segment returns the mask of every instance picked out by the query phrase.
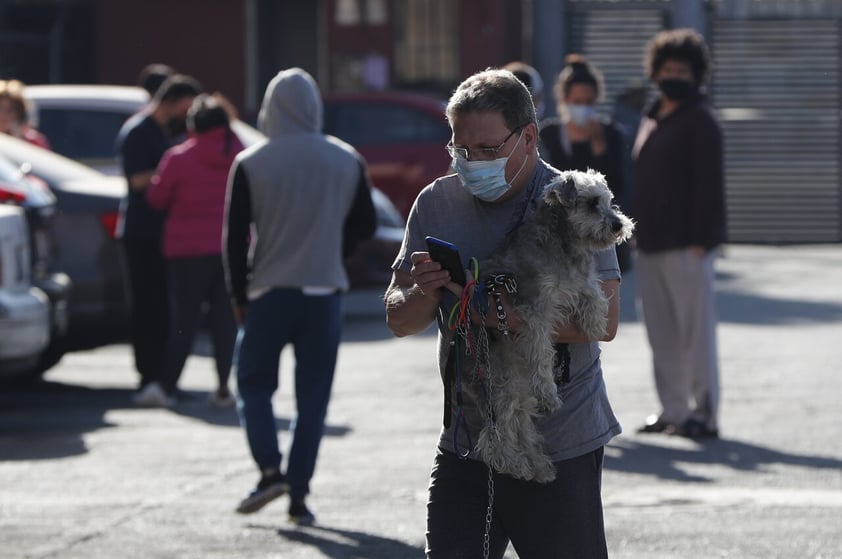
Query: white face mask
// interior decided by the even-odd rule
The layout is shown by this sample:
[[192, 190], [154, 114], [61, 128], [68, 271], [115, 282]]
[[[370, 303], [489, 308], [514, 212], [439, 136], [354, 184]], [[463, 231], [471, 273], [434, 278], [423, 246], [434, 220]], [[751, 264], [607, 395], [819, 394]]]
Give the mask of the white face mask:
[[593, 119], [596, 113], [595, 107], [591, 105], [586, 105], [568, 104], [564, 106], [567, 118], [564, 120], [568, 120], [579, 126], [583, 126]]
[[[453, 158], [453, 166], [464, 188], [481, 200], [490, 202], [498, 199], [511, 189], [511, 182], [515, 180], [525, 166], [527, 159], [525, 157], [523, 163], [510, 182], [506, 180], [505, 171], [509, 156], [487, 161], [470, 161], [459, 156]], [[523, 133], [522, 131], [517, 142], [511, 152], [517, 148]]]

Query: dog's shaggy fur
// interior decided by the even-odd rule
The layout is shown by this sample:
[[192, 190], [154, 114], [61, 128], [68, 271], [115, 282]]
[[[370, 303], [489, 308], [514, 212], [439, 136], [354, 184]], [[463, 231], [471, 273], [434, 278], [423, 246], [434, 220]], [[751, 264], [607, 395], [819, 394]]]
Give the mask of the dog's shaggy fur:
[[495, 470], [522, 479], [547, 482], [555, 479], [555, 468], [543, 448], [543, 439], [533, 421], [542, 415], [557, 410], [561, 402], [553, 371], [555, 354], [554, 339], [557, 326], [572, 323], [590, 340], [598, 340], [606, 334], [609, 304], [595, 275], [594, 264], [595, 252], [629, 239], [634, 224], [612, 204], [612, 195], [602, 175], [590, 169], [588, 172], [564, 171], [559, 180], [547, 186], [533, 220], [521, 226], [486, 260], [480, 264], [480, 278], [503, 273], [516, 277], [516, 292], [512, 295], [514, 309], [522, 319], [522, 327], [517, 333], [508, 335], [491, 334], [487, 380], [494, 420], [489, 419], [481, 432], [476, 446], [483, 460]]

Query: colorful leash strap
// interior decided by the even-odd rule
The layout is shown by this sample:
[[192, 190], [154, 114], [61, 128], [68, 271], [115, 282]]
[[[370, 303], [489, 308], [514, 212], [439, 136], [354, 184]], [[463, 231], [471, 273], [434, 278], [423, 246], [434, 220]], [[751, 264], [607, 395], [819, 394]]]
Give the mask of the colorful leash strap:
[[[477, 286], [478, 266], [478, 261], [472, 257], [471, 264], [473, 271], [472, 277], [464, 287], [460, 299], [451, 309], [448, 320], [448, 329], [455, 332], [448, 358], [448, 369], [452, 361], [455, 387], [456, 411], [455, 425], [453, 429], [452, 440], [454, 451], [460, 458], [468, 458], [473, 448], [473, 442], [464, 412], [463, 383], [462, 350], [469, 354], [474, 354], [470, 320], [470, 308], [473, 297], [471, 288]], [[449, 426], [450, 422], [449, 411], [451, 395], [449, 387], [451, 379], [446, 379], [445, 385], [445, 427]], [[467, 448], [463, 449], [458, 445], [459, 432], [464, 429], [467, 439]], [[465, 347], [460, 347], [460, 342], [464, 343]]]

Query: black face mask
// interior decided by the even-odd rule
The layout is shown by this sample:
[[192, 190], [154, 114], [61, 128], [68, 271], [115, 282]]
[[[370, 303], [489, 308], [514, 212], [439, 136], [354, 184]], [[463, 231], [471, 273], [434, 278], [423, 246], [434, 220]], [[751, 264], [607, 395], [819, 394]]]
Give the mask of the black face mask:
[[658, 86], [661, 92], [668, 98], [674, 101], [681, 101], [687, 98], [693, 92], [694, 84], [690, 81], [677, 78], [666, 78], [658, 81]]

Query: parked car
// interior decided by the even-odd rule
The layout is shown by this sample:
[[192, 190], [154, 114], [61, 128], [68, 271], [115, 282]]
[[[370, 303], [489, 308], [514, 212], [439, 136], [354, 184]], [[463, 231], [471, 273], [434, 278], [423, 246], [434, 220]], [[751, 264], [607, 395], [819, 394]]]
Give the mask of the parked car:
[[31, 252], [29, 234], [24, 210], [18, 207], [0, 204], [0, 378], [5, 379], [28, 371], [37, 365], [50, 340], [50, 314], [48, 297], [39, 288], [32, 286], [30, 274], [30, 258]]
[[[93, 85], [46, 85], [26, 87], [26, 95], [34, 104], [33, 114], [39, 130], [47, 136], [55, 151], [108, 174], [119, 174], [115, 139], [122, 124], [148, 102], [148, 94], [140, 88], [125, 86]], [[374, 192], [373, 197], [379, 225], [375, 238], [361, 243], [356, 252], [346, 263], [352, 288], [378, 286], [385, 288], [391, 273], [390, 266], [403, 237], [403, 213], [381, 192]], [[442, 126], [447, 137], [435, 144], [436, 154], [445, 158], [444, 169], [448, 161], [444, 147], [449, 137], [449, 130], [443, 120], [443, 106], [427, 98], [401, 95], [389, 114], [396, 114], [404, 128], [403, 135], [421, 134], [423, 138], [431, 136], [430, 129], [437, 128], [440, 136]], [[405, 165], [409, 170], [383, 163], [370, 164], [373, 182], [379, 187], [378, 179], [387, 184], [396, 184], [394, 178], [404, 181], [421, 173], [411, 188], [416, 191], [405, 196], [407, 213], [417, 193], [436, 172], [427, 168], [427, 163], [413, 163], [414, 158]], [[264, 139], [263, 134], [238, 119], [231, 125], [244, 145], [248, 146]], [[377, 158], [392, 152], [404, 157], [413, 151], [407, 148], [389, 151], [371, 143], [369, 156]], [[341, 126], [350, 126], [351, 113], [343, 109], [344, 105], [337, 98], [334, 112]], [[428, 161], [427, 151], [433, 148], [417, 142], [411, 144], [422, 156], [417, 161]], [[380, 110], [373, 109], [375, 118], [385, 118]], [[391, 132], [387, 136], [394, 141], [399, 132]], [[396, 192], [405, 187], [395, 186]], [[359, 105], [364, 111], [368, 105]]]
[[28, 165], [17, 166], [0, 154], [0, 204], [17, 206], [23, 209], [27, 224], [30, 242], [29, 264], [31, 283], [47, 295], [50, 306], [50, 337], [47, 349], [43, 352], [38, 364], [33, 372], [40, 372], [54, 365], [60, 358], [63, 352], [65, 336], [68, 324], [68, 300], [71, 284], [69, 277], [58, 269], [56, 259], [56, 238], [54, 225], [56, 208], [56, 199], [44, 182], [26, 175], [29, 169]]
[[53, 220], [56, 243], [56, 257], [54, 266], [67, 274], [72, 282], [68, 303], [70, 346], [87, 345], [91, 341], [119, 337], [127, 331], [129, 303], [122, 249], [116, 235], [119, 206], [126, 189], [125, 180], [118, 177], [110, 177], [62, 156], [8, 136], [0, 135], [0, 154], [17, 166], [27, 166], [31, 176], [45, 181], [55, 197], [57, 210]]
[[438, 99], [418, 94], [391, 92], [327, 95], [324, 100], [324, 131], [346, 141], [357, 149], [367, 161], [372, 182], [389, 197], [404, 218], [406, 218], [419, 192], [433, 180], [448, 173], [451, 159], [444, 148], [452, 135], [444, 114], [446, 102]]
[[[148, 93], [142, 88], [131, 86], [101, 85], [34, 85], [25, 87], [25, 95], [33, 104], [32, 119], [39, 131], [48, 137], [53, 151], [110, 175], [121, 175], [115, 141], [122, 125], [129, 117], [143, 108], [149, 101]], [[263, 135], [252, 127], [236, 119], [231, 127], [246, 147], [262, 139]]]

